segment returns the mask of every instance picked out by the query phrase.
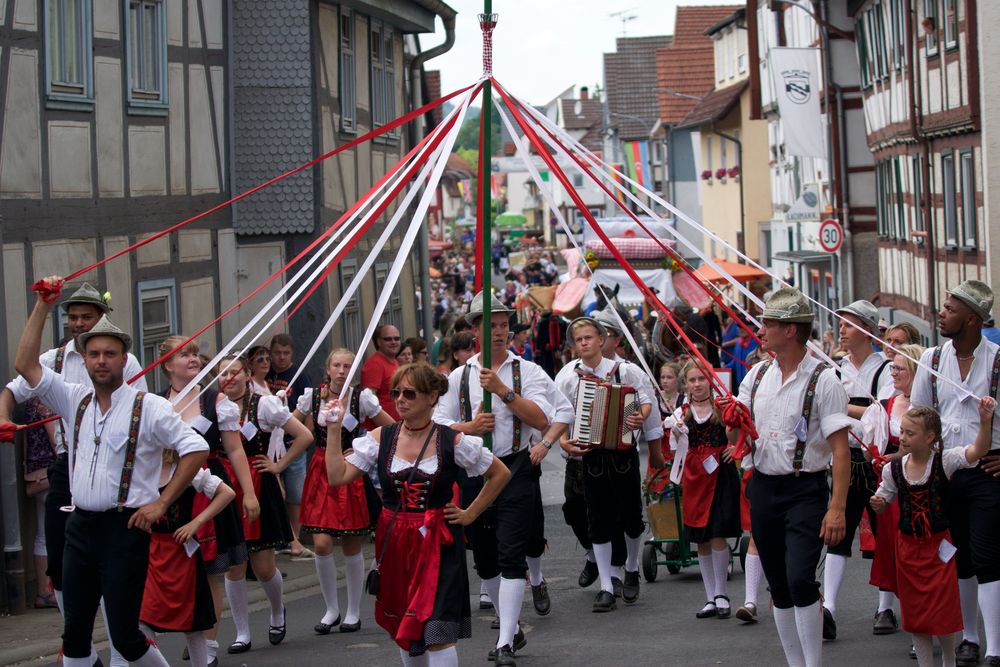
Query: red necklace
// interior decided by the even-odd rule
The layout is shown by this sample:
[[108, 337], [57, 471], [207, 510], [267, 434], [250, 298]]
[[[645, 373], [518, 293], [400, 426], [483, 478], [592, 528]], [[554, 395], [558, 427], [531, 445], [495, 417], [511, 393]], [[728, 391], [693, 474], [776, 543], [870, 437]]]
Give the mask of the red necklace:
[[403, 429], [412, 434], [418, 433], [422, 431], [432, 424], [432, 420], [428, 420], [424, 425], [418, 428], [411, 428], [404, 423], [403, 424]]

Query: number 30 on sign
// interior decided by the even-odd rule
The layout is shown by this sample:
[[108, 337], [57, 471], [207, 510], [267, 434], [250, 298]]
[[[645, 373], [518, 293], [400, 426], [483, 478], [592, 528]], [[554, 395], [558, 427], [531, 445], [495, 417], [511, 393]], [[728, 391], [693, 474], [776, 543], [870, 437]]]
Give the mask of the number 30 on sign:
[[821, 224], [819, 231], [819, 240], [821, 248], [828, 253], [836, 253], [840, 248], [843, 242], [843, 229], [839, 222], [833, 219], [826, 219]]

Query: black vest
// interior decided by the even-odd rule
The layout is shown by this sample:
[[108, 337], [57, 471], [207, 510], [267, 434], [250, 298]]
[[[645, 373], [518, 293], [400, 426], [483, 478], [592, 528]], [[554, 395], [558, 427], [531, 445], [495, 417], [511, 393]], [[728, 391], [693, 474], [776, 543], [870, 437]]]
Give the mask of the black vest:
[[406, 484], [412, 470], [409, 466], [396, 473], [389, 472], [395, 450], [401, 425], [397, 423], [382, 428], [378, 456], [378, 471], [384, 506], [390, 510], [400, 509], [405, 512], [422, 512], [429, 508], [439, 508], [451, 501], [454, 484], [458, 481], [460, 469], [455, 462], [454, 451], [455, 431], [445, 426], [436, 425], [436, 434], [427, 447], [422, 460], [437, 458], [437, 470], [429, 475], [417, 468], [407, 491]]
[[[891, 473], [898, 490], [898, 500], [900, 513], [899, 530], [908, 535], [923, 537], [943, 531], [949, 527], [947, 515], [944, 505], [949, 483], [943, 467], [942, 455], [939, 451], [934, 457], [927, 482], [921, 485], [911, 485], [904, 479], [902, 458], [891, 461]], [[926, 523], [920, 518], [926, 513]]]

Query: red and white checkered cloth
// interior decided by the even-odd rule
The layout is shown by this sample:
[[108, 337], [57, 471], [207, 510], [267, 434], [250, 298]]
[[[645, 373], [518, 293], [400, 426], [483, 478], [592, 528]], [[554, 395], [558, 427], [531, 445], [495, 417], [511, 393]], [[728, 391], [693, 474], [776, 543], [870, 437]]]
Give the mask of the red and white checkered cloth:
[[[610, 241], [626, 259], [660, 259], [666, 257], [667, 253], [655, 239], [646, 238], [612, 237]], [[610, 259], [614, 256], [601, 240], [592, 240], [585, 243], [586, 249], [594, 252], [597, 257], [603, 259]], [[671, 240], [662, 240], [663, 244], [672, 248], [675, 242]]]

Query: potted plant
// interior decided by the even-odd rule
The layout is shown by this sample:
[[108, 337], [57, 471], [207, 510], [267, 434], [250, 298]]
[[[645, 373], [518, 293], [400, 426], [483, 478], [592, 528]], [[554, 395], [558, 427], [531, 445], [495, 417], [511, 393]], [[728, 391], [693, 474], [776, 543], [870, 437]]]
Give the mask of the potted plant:
[[729, 177], [739, 182], [739, 178], [741, 174], [741, 171], [739, 165], [736, 165], [728, 169], [727, 173]]
[[726, 182], [727, 173], [727, 169], [723, 167], [719, 167], [715, 172], [715, 178], [719, 180], [722, 184]]
[[708, 182], [709, 186], [711, 183], [713, 174], [711, 170], [707, 170], [701, 171], [701, 179]]

